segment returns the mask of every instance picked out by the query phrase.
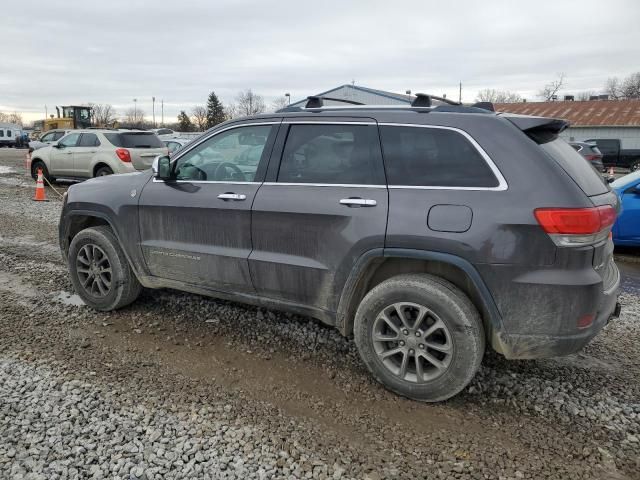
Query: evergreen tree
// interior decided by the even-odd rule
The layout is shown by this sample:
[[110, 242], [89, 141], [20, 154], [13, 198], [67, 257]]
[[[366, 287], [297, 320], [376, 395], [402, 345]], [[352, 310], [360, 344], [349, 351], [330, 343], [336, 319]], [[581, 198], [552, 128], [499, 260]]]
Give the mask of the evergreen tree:
[[208, 95], [207, 108], [207, 116], [206, 129], [210, 128], [226, 120], [226, 118], [223, 105], [219, 100], [215, 93], [213, 91]]
[[185, 132], [189, 132], [193, 130], [193, 125], [190, 118], [189, 117], [183, 109], [177, 117], [180, 131]]

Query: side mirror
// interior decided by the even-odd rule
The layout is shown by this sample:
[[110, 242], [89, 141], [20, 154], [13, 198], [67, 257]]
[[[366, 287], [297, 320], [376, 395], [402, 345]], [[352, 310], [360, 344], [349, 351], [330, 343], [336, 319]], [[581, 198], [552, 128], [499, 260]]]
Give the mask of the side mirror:
[[611, 176], [609, 177], [607, 177], [606, 180], [607, 183], [613, 183], [615, 181], [615, 177]]
[[54, 148], [60, 149], [64, 148], [64, 145], [62, 145], [56, 142], [57, 143], [53, 143], [50, 145]]
[[169, 156], [158, 156], [154, 158], [152, 165], [152, 170], [155, 177], [160, 180], [170, 180], [172, 177], [171, 164]]

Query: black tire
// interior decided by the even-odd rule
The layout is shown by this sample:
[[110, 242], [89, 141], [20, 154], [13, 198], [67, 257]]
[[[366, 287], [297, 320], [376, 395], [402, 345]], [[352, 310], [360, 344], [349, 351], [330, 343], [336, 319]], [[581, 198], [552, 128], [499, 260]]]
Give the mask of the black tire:
[[102, 166], [96, 170], [95, 177], [104, 176], [113, 174], [113, 172], [111, 168], [107, 166]]
[[630, 167], [630, 172], [634, 172], [640, 169], [640, 161], [635, 161], [637, 162], [632, 163]]
[[[53, 183], [57, 180], [50, 175], [46, 166], [44, 162], [38, 159], [39, 160], [33, 160], [31, 166], [31, 175], [34, 180], [37, 180], [37, 172], [38, 168], [42, 168], [43, 176], [49, 183]], [[45, 184], [46, 187], [46, 181]]]
[[[135, 301], [139, 295], [142, 288], [130, 266], [115, 236], [110, 228], [105, 226], [99, 226], [83, 230], [76, 235], [71, 242], [69, 250], [68, 263], [71, 280], [75, 290], [88, 306], [100, 311], [109, 311], [121, 308]], [[110, 269], [110, 273], [102, 273], [98, 275], [101, 280], [96, 280], [96, 269], [89, 273], [83, 273], [84, 270], [91, 271], [92, 267], [85, 262], [86, 258], [85, 252], [92, 251], [97, 264], [96, 268], [100, 269], [106, 264]], [[99, 285], [105, 286], [105, 279], [109, 280], [109, 285], [104, 295]], [[99, 265], [103, 257], [108, 259]], [[87, 287], [82, 284], [90, 283]], [[93, 274], [94, 281], [90, 280]]]
[[[485, 348], [485, 337], [481, 319], [477, 310], [468, 297], [458, 288], [442, 278], [424, 274], [405, 274], [388, 279], [375, 287], [364, 297], [357, 310], [354, 327], [355, 342], [363, 361], [375, 378], [387, 388], [399, 394], [418, 401], [431, 402], [443, 401], [459, 393], [472, 379], [480, 366]], [[415, 330], [399, 328], [396, 341], [375, 341], [374, 338], [389, 338], [396, 335], [390, 328], [391, 336], [379, 330], [381, 324], [386, 327], [390, 324], [382, 319], [382, 312], [395, 323], [402, 320], [396, 310], [399, 303], [403, 309], [403, 315], [410, 317], [414, 310], [417, 318], [422, 306], [430, 311]], [[398, 349], [405, 350], [383, 359], [380, 353]], [[404, 375], [400, 376], [405, 357], [408, 357]], [[437, 361], [431, 364], [423, 354]], [[449, 348], [449, 353], [442, 353], [439, 349]], [[418, 382], [418, 372], [425, 373]], [[407, 318], [407, 323], [412, 323], [415, 319]], [[393, 372], [390, 368], [397, 368], [399, 372]], [[431, 345], [436, 346], [437, 350], [432, 350]], [[430, 327], [437, 328], [429, 333]]]

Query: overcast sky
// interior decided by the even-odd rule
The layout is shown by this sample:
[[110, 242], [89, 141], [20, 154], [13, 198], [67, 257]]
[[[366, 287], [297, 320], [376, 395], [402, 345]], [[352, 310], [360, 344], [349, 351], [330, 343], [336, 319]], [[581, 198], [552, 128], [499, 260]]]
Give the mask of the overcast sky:
[[43, 118], [45, 104], [51, 113], [56, 105], [86, 103], [111, 103], [121, 115], [138, 98], [138, 106], [151, 116], [151, 96], [164, 100], [166, 121], [174, 121], [178, 111], [204, 103], [211, 89], [225, 102], [232, 102], [239, 90], [249, 88], [264, 96], [268, 106], [274, 98], [290, 91], [292, 101], [347, 83], [399, 92], [409, 89], [457, 98], [458, 81], [463, 83], [463, 101], [473, 101], [478, 90], [485, 88], [509, 89], [533, 100], [537, 91], [561, 72], [566, 73], [566, 93], [601, 89], [609, 76], [624, 76], [640, 69], [640, 0], [511, 1], [473, 0], [427, 1], [326, 1], [282, 0], [204, 1], [67, 0], [63, 2], [24, 0], [6, 3], [0, 8], [0, 111], [21, 111], [26, 119]]

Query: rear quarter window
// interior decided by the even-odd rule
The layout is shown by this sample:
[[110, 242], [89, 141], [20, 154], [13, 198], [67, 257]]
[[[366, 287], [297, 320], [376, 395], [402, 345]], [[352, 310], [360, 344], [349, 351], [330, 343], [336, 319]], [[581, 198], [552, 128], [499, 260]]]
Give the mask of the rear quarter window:
[[604, 180], [585, 158], [578, 153], [568, 144], [563, 140], [558, 138], [556, 140], [539, 145], [549, 156], [555, 160], [576, 183], [583, 190], [586, 195], [591, 196], [607, 193], [610, 189]]
[[468, 188], [493, 188], [499, 186], [499, 182], [488, 163], [475, 146], [460, 132], [443, 128], [400, 126], [384, 126], [380, 128], [385, 166], [389, 184], [399, 186], [451, 187]]
[[165, 146], [160, 139], [155, 134], [146, 132], [133, 133], [104, 133], [105, 136], [110, 143], [116, 147], [123, 148], [161, 148]]

